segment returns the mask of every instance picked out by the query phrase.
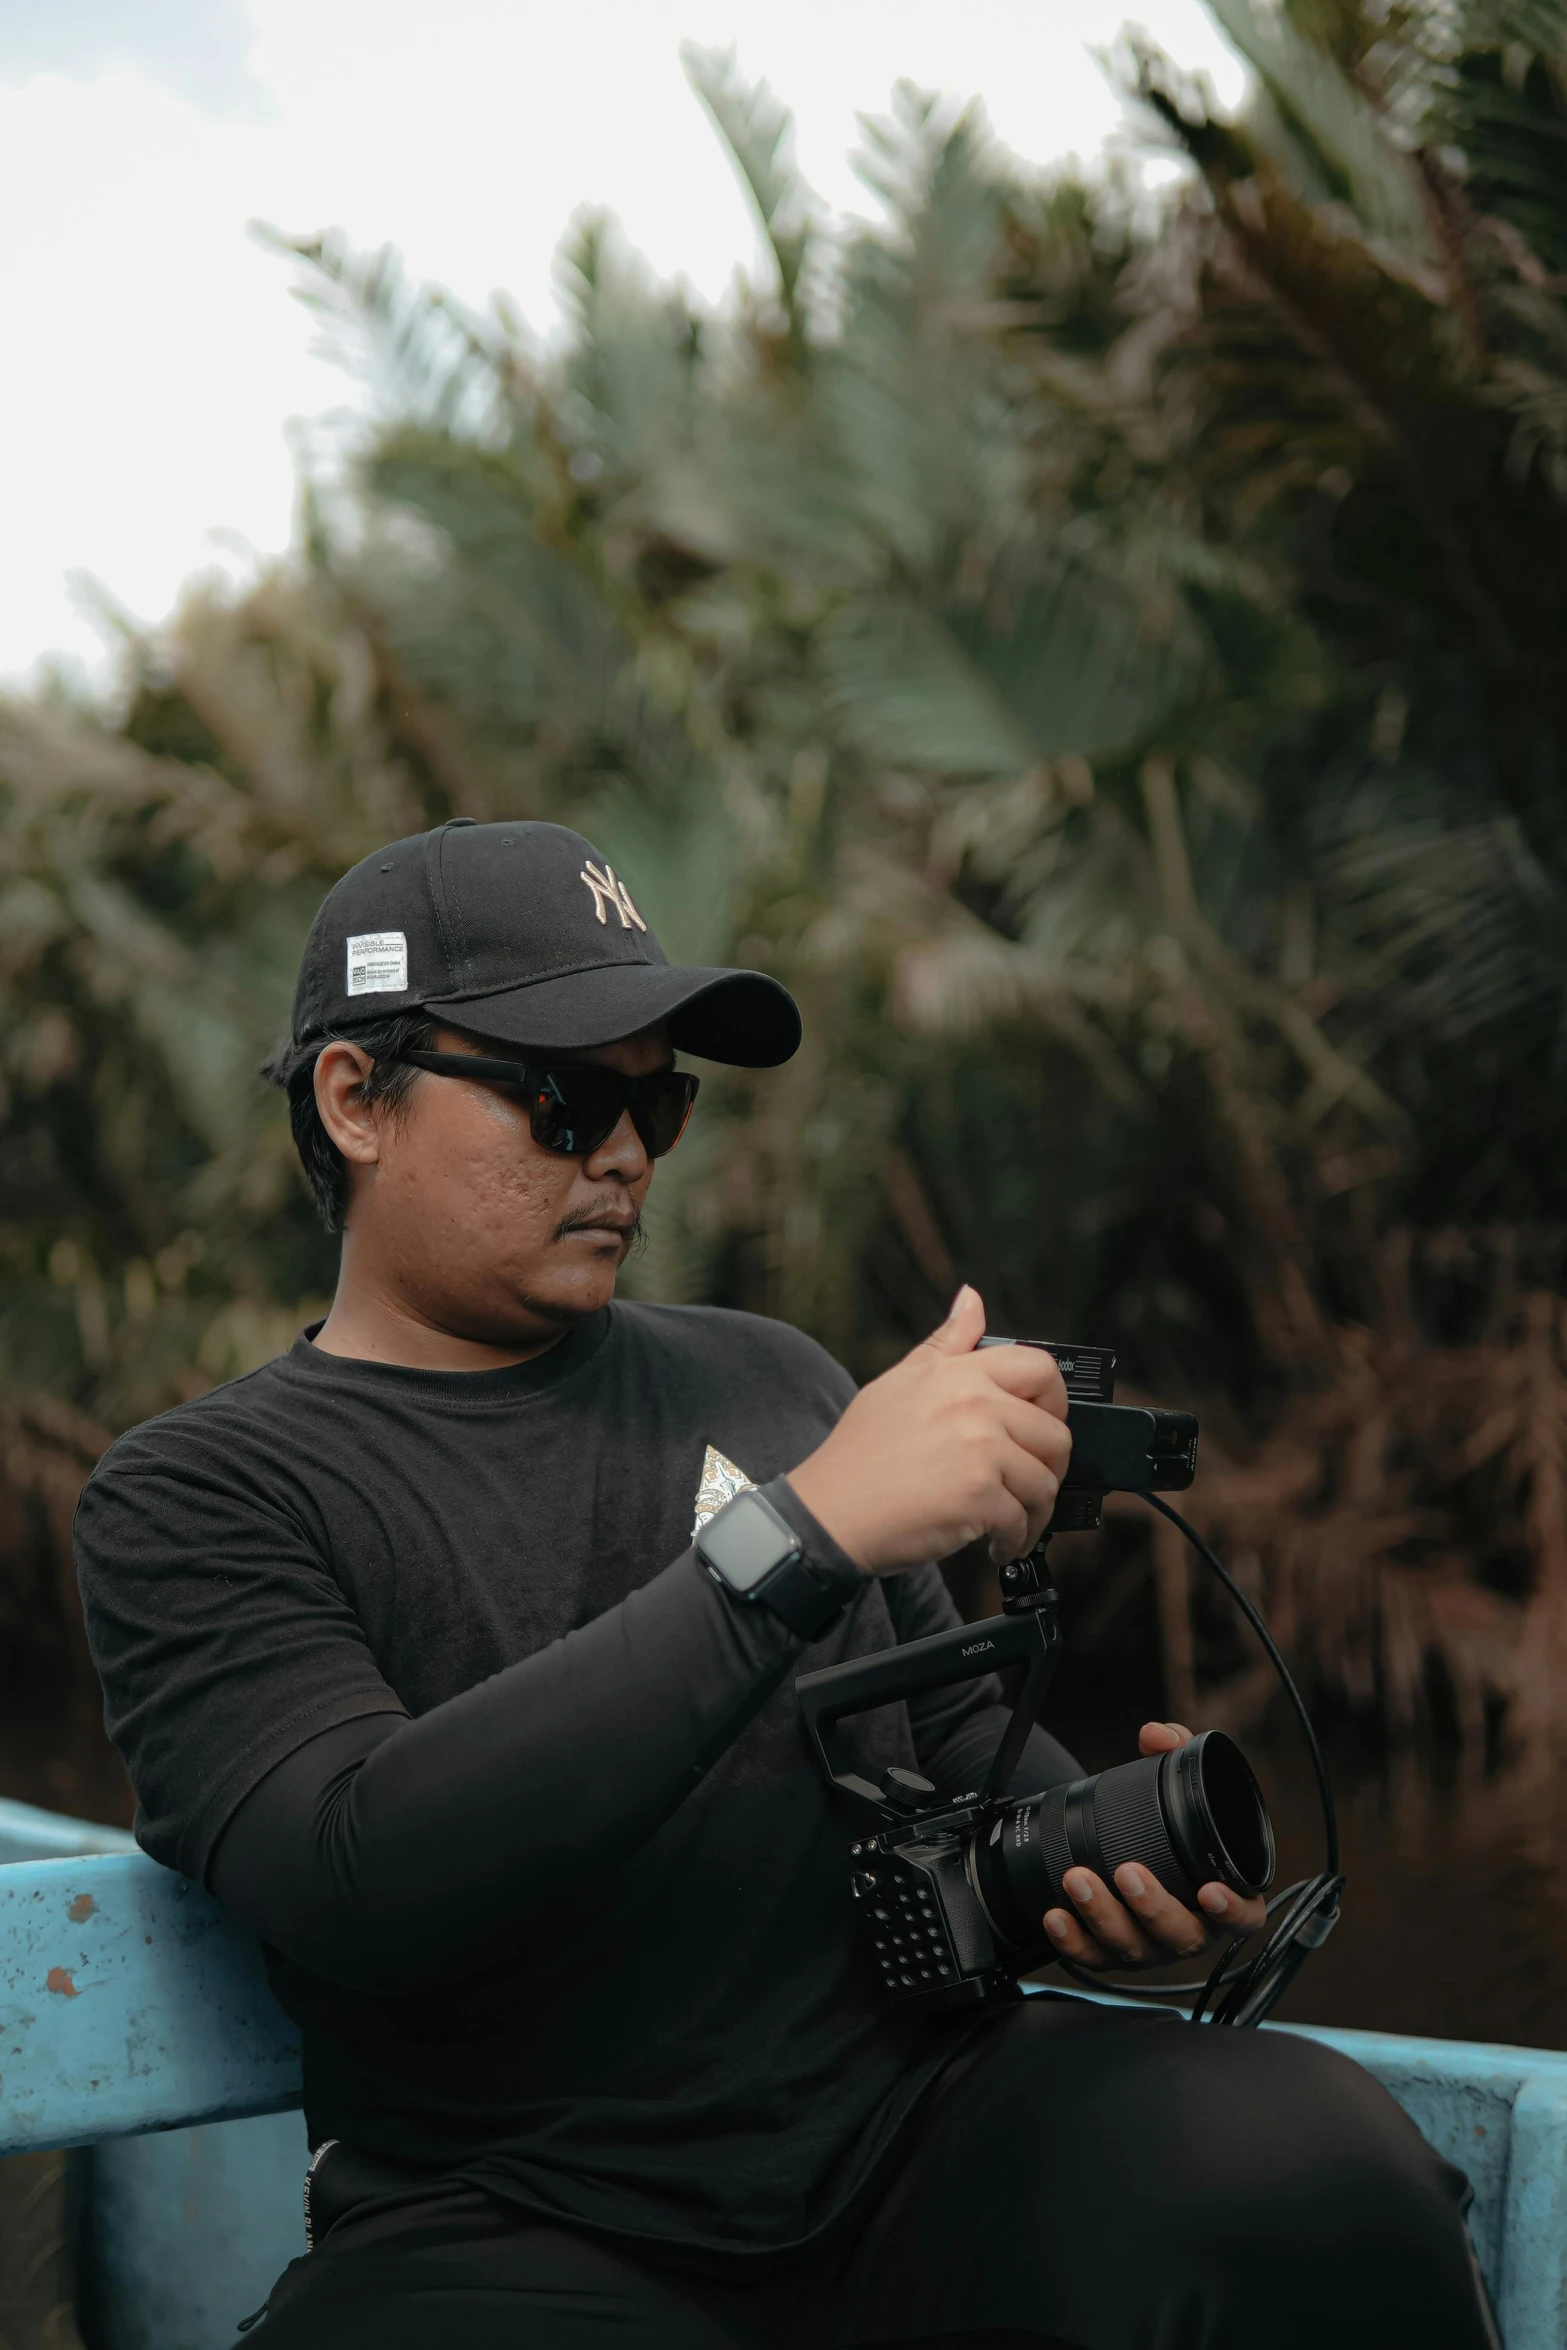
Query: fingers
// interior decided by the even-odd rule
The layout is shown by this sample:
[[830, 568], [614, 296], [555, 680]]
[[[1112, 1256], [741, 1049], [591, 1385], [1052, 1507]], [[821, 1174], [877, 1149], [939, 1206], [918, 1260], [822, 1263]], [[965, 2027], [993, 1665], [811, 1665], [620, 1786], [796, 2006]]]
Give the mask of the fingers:
[[1045, 1925], [1053, 1946], [1060, 1954], [1088, 1967], [1143, 1965], [1160, 1955], [1137, 1921], [1094, 1872], [1081, 1868], [1069, 1870], [1061, 1881], [1074, 1909], [1054, 1908], [1046, 1914]]
[[1198, 1915], [1183, 1905], [1159, 1883], [1150, 1871], [1133, 1863], [1123, 1863], [1115, 1872], [1115, 1887], [1150, 1941], [1170, 1955], [1192, 1956], [1205, 1948], [1211, 1929], [1207, 1915]]
[[986, 1533], [988, 1552], [993, 1564], [1000, 1567], [1027, 1555], [1037, 1537], [1031, 1530], [1031, 1518], [1026, 1508], [1004, 1484], [992, 1507]]
[[1058, 1482], [1064, 1477], [1071, 1455], [1072, 1441], [1069, 1429], [1061, 1418], [1031, 1401], [1003, 1391], [990, 1390], [985, 1407], [1016, 1444], [1046, 1466]]
[[[1008, 1392], [1042, 1404], [1059, 1418], [1064, 1418], [1067, 1406], [1066, 1386], [1055, 1358], [1045, 1347], [1021, 1342], [988, 1348], [975, 1360], [988, 1379]], [[972, 1353], [985, 1333], [986, 1321], [984, 1302], [970, 1284], [964, 1284], [955, 1296], [945, 1321], [920, 1344], [926, 1350], [953, 1356]]]
[[1037, 1458], [1031, 1448], [1004, 1438], [994, 1468], [997, 1484], [986, 1525], [991, 1557], [998, 1566], [1028, 1555], [1054, 1512], [1061, 1477], [1055, 1468]]
[[993, 1446], [990, 1472], [996, 1480], [995, 1498], [986, 1526], [991, 1554], [997, 1565], [1027, 1555], [1050, 1519], [1070, 1457], [1071, 1443], [1065, 1424], [1027, 1401], [993, 1390], [983, 1416]]
[[982, 1506], [982, 1524], [992, 1557], [998, 1565], [1027, 1554], [1049, 1521], [1070, 1458], [1071, 1440], [1064, 1422], [1026, 1400], [990, 1386], [980, 1395], [971, 1386], [963, 1407], [975, 1465], [988, 1491]]
[[1073, 1908], [1055, 1907], [1046, 1914], [1044, 1925], [1057, 1954], [1087, 1968], [1136, 1967], [1199, 1954], [1222, 1936], [1255, 1933], [1266, 1923], [1266, 1903], [1262, 1897], [1243, 1897], [1215, 1882], [1198, 1892], [1199, 1912], [1184, 1907], [1145, 1867], [1125, 1862], [1116, 1872], [1113, 1893], [1094, 1872], [1079, 1867], [1068, 1872], [1062, 1882]]
[[1055, 1476], [1025, 1451], [1009, 1446], [1000, 1466], [1001, 1492], [989, 1532], [992, 1559], [998, 1566], [1029, 1555], [1054, 1512], [1058, 1486]]
[[1002, 1483], [1024, 1510], [1035, 1529], [1035, 1539], [1053, 1511], [1060, 1483], [1054, 1471], [1029, 1451], [1009, 1443], [1003, 1450], [999, 1464]]
[[977, 1291], [966, 1284], [957, 1292], [945, 1321], [912, 1351], [951, 1356], [974, 1355], [974, 1367], [993, 1385], [1011, 1395], [1037, 1404], [1059, 1419], [1064, 1419], [1067, 1407], [1066, 1387], [1055, 1359], [1045, 1348], [1023, 1343], [991, 1346], [977, 1353], [978, 1342], [985, 1334], [985, 1307]]
[[1117, 1964], [1067, 1909], [1055, 1908], [1046, 1913], [1044, 1922], [1055, 1954], [1086, 1969], [1099, 1970]]
[[886, 1378], [889, 1384], [913, 1376], [925, 1398], [930, 1434], [940, 1446], [956, 1441], [965, 1455], [951, 1489], [970, 1532], [981, 1534], [998, 1565], [1028, 1554], [1049, 1521], [1070, 1456], [1065, 1387], [1053, 1357], [1043, 1349], [1015, 1344], [975, 1351], [986, 1327], [983, 1301], [969, 1284], [958, 1291], [946, 1320]]
[[1182, 1724], [1167, 1722], [1148, 1722], [1143, 1725], [1139, 1734], [1139, 1753], [1145, 1756], [1173, 1751], [1191, 1742], [1194, 1734]]
[[1259, 1931], [1267, 1922], [1267, 1905], [1265, 1896], [1244, 1897], [1216, 1881], [1201, 1887], [1197, 1897], [1211, 1933], [1217, 1931], [1235, 1934], [1247, 1934]]
[[960, 1355], [973, 1352], [985, 1331], [985, 1309], [979, 1294], [966, 1283], [956, 1294], [945, 1321], [920, 1344], [923, 1349], [946, 1355]]
[[1041, 1405], [1058, 1418], [1065, 1418], [1068, 1400], [1065, 1384], [1055, 1358], [1043, 1347], [1020, 1343], [988, 1347], [975, 1356], [976, 1365], [990, 1381], [1008, 1392]]

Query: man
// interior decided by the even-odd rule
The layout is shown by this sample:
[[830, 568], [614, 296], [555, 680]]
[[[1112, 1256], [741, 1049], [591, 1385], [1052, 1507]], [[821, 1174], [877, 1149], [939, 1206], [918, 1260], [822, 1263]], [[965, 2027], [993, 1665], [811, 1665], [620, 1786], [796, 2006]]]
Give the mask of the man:
[[[625, 884], [582, 837], [553, 825], [457, 823], [369, 857], [329, 894], [306, 945], [290, 1037], [275, 1063], [310, 1183], [344, 1243], [332, 1311], [282, 1359], [121, 1439], [88, 1486], [77, 1527], [87, 1619], [149, 1852], [206, 1883], [265, 1939], [277, 1994], [304, 2031], [312, 2248], [274, 2290], [262, 2332], [270, 2350], [468, 2344], [479, 2350], [702, 2350], [911, 2341], [1130, 2350], [1489, 2341], [1461, 2217], [1465, 2188], [1364, 2074], [1314, 2045], [1041, 1997], [981, 2015], [910, 2016], [884, 2006], [854, 1941], [843, 1821], [800, 1736], [794, 1676], [955, 1622], [933, 1560], [983, 1537], [999, 1561], [1026, 1552], [1050, 1514], [1069, 1450], [1059, 1372], [1039, 1350], [977, 1347], [984, 1309], [965, 1289], [939, 1332], [862, 1393], [803, 1336], [742, 1314], [611, 1303], [651, 1180], [696, 1093], [673, 1053], [775, 1066], [799, 1041], [794, 1003], [761, 974], [670, 969]], [[1047, 1926], [1061, 1952], [1089, 1963], [1156, 1959], [1260, 1922], [1261, 1906], [1206, 1886], [1199, 1916], [1129, 1866], [1111, 1887], [1078, 1869]], [[995, 1684], [971, 1683], [854, 1723], [856, 1768], [918, 1767], [952, 1793], [972, 1784], [1005, 1718]], [[693, 1532], [720, 1510], [768, 1550], [760, 1579], [724, 1566], [725, 1543]], [[1036, 1730], [1017, 1784], [1037, 1788], [1076, 1774], [1069, 1756]], [[1149, 1724], [1145, 1753], [1189, 1734]]]

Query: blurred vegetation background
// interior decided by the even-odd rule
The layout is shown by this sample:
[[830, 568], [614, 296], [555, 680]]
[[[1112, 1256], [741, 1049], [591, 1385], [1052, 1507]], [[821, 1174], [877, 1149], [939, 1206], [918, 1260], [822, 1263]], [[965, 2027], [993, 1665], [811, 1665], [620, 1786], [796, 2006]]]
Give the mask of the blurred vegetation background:
[[[1567, 1642], [1567, 829], [1567, 5], [1532, 0], [1208, 0], [1256, 71], [1250, 105], [1228, 121], [1175, 62], [1129, 35], [1112, 59], [1143, 145], [1188, 166], [1154, 196], [1130, 170], [1040, 182], [994, 147], [983, 120], [901, 84], [861, 156], [879, 225], [835, 232], [794, 167], [788, 113], [722, 55], [690, 54], [692, 88], [756, 203], [772, 276], [717, 316], [652, 278], [606, 220], [580, 220], [559, 259], [572, 331], [548, 350], [501, 304], [482, 317], [331, 237], [274, 241], [336, 350], [375, 387], [375, 424], [349, 457], [319, 436], [301, 447], [301, 552], [245, 594], [198, 586], [166, 629], [125, 639], [122, 693], [92, 707], [62, 686], [0, 705], [0, 1595], [15, 1791], [89, 1812], [121, 1807], [72, 1613], [67, 1531], [74, 1491], [110, 1432], [279, 1352], [331, 1290], [333, 1249], [311, 1221], [278, 1100], [258, 1083], [312, 911], [339, 871], [380, 842], [459, 814], [569, 820], [621, 868], [672, 955], [764, 965], [802, 998], [808, 1044], [785, 1072], [709, 1078], [700, 1119], [655, 1186], [635, 1291], [781, 1314], [869, 1375], [934, 1323], [961, 1277], [984, 1292], [993, 1327], [1115, 1343], [1128, 1389], [1200, 1411], [1205, 1464], [1192, 1506], [1271, 1617], [1320, 1703], [1380, 1741], [1423, 1735], [1481, 1773], [1536, 1768], [1562, 1722]], [[1119, 1518], [1076, 1613], [1081, 1654], [1141, 1658], [1173, 1712], [1252, 1726], [1269, 1684], [1174, 1550]]]

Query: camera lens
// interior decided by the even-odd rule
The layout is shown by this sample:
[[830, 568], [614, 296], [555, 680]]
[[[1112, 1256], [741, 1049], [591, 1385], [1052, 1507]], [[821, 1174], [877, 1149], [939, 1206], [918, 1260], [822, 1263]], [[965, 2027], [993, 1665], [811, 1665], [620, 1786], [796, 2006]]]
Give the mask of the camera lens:
[[1162, 1760], [1169, 1766], [1161, 1793], [1169, 1813], [1172, 1835], [1188, 1871], [1199, 1883], [1218, 1880], [1247, 1895], [1263, 1891], [1272, 1881], [1276, 1860], [1273, 1835], [1258, 1783], [1238, 1745], [1222, 1733], [1209, 1732]]
[[1257, 1780], [1237, 1745], [1222, 1732], [1206, 1732], [1170, 1754], [1146, 1757], [1015, 1804], [990, 1826], [977, 1832], [969, 1857], [970, 1877], [997, 1933], [1014, 1952], [1047, 1948], [1042, 1916], [1051, 1906], [1070, 1906], [1061, 1882], [1070, 1867], [1086, 1866], [1111, 1885], [1116, 1867], [1135, 1860], [1187, 1907], [1194, 1906], [1199, 1885], [1216, 1880], [1247, 1896], [1262, 1892], [1271, 1884], [1276, 1863], [1273, 1832]]

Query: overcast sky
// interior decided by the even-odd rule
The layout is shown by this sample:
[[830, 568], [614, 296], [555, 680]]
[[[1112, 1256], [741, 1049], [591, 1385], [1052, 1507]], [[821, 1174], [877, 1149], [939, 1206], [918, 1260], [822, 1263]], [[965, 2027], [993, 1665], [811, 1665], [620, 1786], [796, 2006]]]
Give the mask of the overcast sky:
[[258, 217], [296, 234], [338, 225], [363, 247], [395, 243], [414, 275], [439, 279], [475, 305], [505, 287], [540, 332], [555, 322], [550, 255], [579, 205], [608, 206], [653, 265], [716, 300], [758, 253], [754, 222], [678, 64], [682, 39], [737, 49], [745, 72], [765, 76], [794, 110], [806, 175], [835, 210], [871, 208], [848, 166], [858, 111], [882, 112], [897, 77], [981, 98], [1000, 137], [1028, 162], [1097, 156], [1122, 114], [1094, 56], [1129, 15], [1233, 102], [1242, 74], [1195, 0], [657, 0], [68, 0], [0, 0], [0, 252], [6, 333], [0, 380], [0, 677], [20, 678], [57, 651], [102, 670], [102, 637], [72, 599], [71, 574], [91, 573], [136, 617], [157, 620], [195, 569], [244, 566], [288, 543], [294, 496], [286, 424], [351, 403], [353, 388], [311, 349], [311, 321], [289, 297], [289, 271], [246, 234]]

